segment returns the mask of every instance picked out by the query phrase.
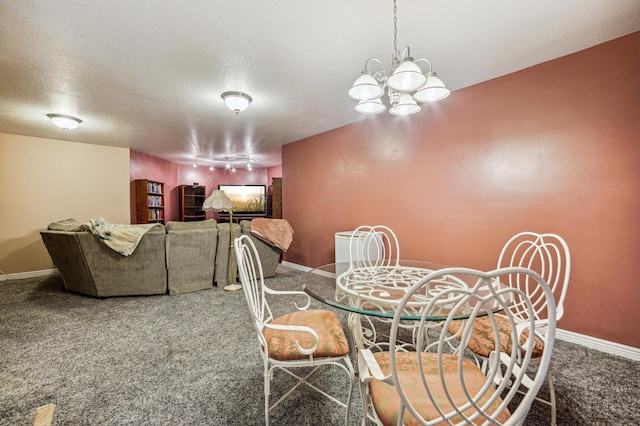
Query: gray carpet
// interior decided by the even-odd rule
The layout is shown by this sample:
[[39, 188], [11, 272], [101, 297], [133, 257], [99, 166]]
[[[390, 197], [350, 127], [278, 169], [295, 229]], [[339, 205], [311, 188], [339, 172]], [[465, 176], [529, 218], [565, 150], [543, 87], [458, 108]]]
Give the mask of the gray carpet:
[[[262, 367], [258, 346], [242, 293], [226, 293], [217, 288], [181, 295], [96, 299], [64, 291], [60, 277], [7, 281], [0, 284], [0, 425], [32, 425], [36, 408], [51, 403], [57, 403], [53, 425], [251, 425], [264, 423]], [[640, 423], [639, 391], [640, 363], [558, 340], [554, 352], [553, 363], [558, 399], [559, 425], [627, 425]], [[278, 407], [270, 418], [273, 425], [342, 425], [344, 410], [305, 388], [301, 388]], [[314, 379], [321, 386], [343, 396], [346, 382], [341, 370], [327, 368]], [[289, 271], [267, 280], [273, 288], [299, 288], [300, 272]], [[549, 407], [535, 402], [526, 425], [548, 425]], [[357, 386], [354, 392], [352, 423], [359, 426], [362, 414]], [[283, 392], [280, 383], [291, 381], [284, 373], [278, 373], [274, 382], [274, 396]], [[286, 305], [271, 304], [276, 313]]]

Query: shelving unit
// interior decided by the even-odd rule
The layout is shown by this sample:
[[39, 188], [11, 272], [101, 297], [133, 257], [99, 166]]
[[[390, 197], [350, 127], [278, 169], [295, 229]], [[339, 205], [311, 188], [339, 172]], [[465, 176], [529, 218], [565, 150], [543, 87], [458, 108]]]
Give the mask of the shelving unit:
[[179, 188], [179, 220], [183, 222], [196, 221], [205, 220], [205, 213], [202, 209], [202, 206], [205, 200], [206, 192], [206, 186], [180, 185]]
[[274, 218], [282, 218], [282, 178], [280, 177], [274, 178], [272, 180], [272, 185], [269, 186], [267, 196], [267, 217]]
[[136, 207], [136, 223], [140, 224], [153, 223], [165, 223], [165, 218], [164, 205], [165, 201], [164, 196], [164, 183], [145, 179], [135, 179]]

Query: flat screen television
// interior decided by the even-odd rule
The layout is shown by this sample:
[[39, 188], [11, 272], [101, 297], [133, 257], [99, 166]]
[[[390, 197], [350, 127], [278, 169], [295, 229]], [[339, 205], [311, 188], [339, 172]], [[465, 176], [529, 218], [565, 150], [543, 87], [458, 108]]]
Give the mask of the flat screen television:
[[[249, 184], [245, 185], [237, 184], [219, 184], [218, 189], [224, 191], [228, 198], [232, 201], [234, 209], [232, 213], [240, 215], [265, 216], [267, 213], [267, 208], [266, 185]], [[225, 211], [224, 216], [229, 215]]]

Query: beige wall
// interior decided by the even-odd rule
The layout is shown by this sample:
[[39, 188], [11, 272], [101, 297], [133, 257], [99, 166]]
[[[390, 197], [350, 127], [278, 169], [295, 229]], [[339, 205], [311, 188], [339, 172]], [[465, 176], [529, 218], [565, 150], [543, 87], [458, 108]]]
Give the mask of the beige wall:
[[42, 242], [39, 231], [54, 221], [73, 217], [82, 222], [101, 216], [110, 223], [130, 223], [129, 206], [129, 149], [117, 148], [0, 133], [0, 272], [14, 273], [55, 268]]

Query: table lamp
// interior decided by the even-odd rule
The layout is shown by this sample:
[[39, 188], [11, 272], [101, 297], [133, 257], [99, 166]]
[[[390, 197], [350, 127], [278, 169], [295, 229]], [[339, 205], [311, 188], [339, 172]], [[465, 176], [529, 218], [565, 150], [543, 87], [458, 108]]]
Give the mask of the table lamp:
[[226, 291], [233, 292], [238, 291], [243, 288], [241, 285], [236, 283], [235, 274], [235, 255], [233, 247], [233, 205], [231, 201], [223, 190], [213, 190], [210, 196], [204, 202], [202, 208], [205, 211], [225, 211], [229, 212], [230, 239], [229, 250], [229, 256], [230, 266], [229, 270], [230, 278], [230, 284], [222, 288]]

